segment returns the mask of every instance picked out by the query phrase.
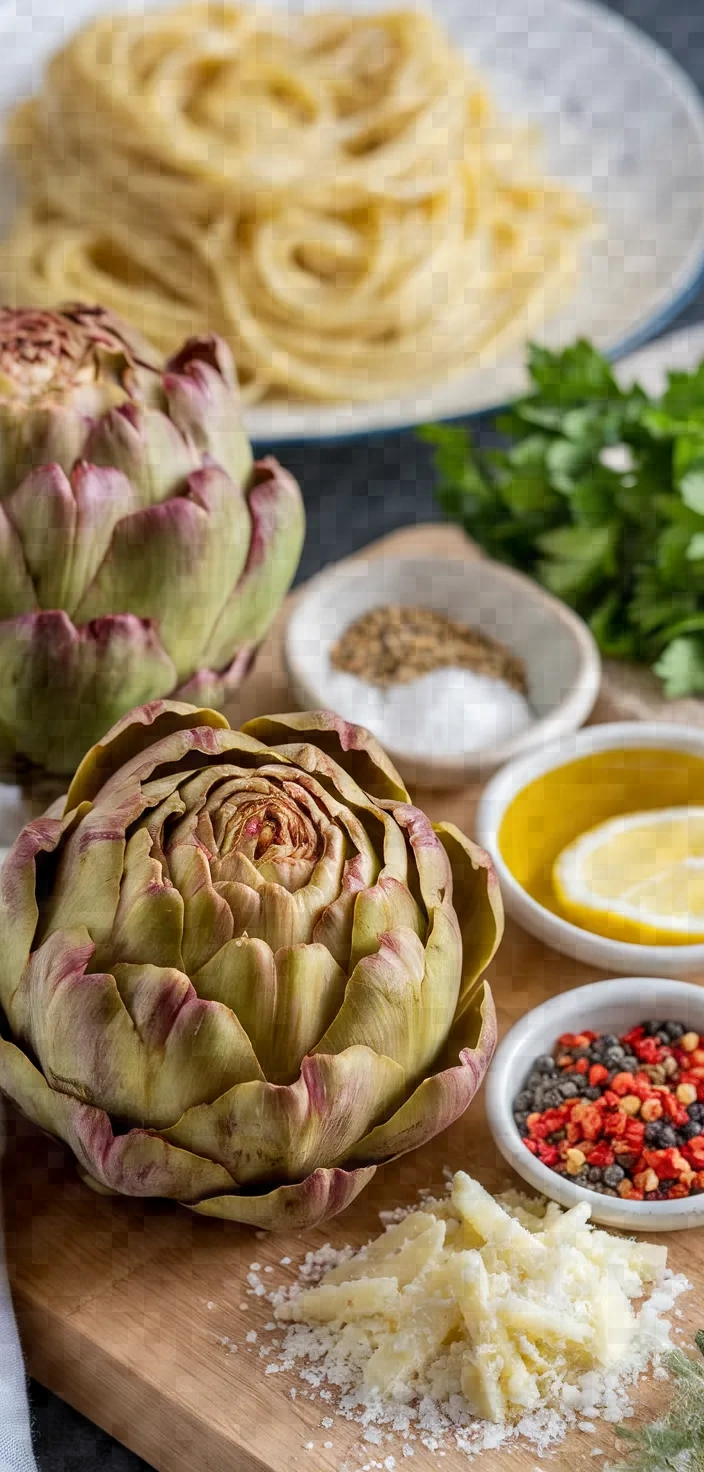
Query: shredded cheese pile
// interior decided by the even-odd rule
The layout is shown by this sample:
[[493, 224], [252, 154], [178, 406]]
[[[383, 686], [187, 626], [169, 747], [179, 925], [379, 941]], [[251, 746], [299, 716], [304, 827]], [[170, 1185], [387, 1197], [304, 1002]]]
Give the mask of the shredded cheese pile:
[[[477, 1421], [525, 1429], [534, 1414], [553, 1429], [549, 1439], [559, 1439], [556, 1416], [619, 1419], [626, 1413], [618, 1376], [633, 1380], [669, 1341], [669, 1326], [660, 1317], [688, 1284], [666, 1272], [666, 1248], [615, 1236], [592, 1227], [586, 1202], [564, 1212], [555, 1203], [528, 1200], [511, 1191], [495, 1200], [479, 1183], [459, 1171], [446, 1202], [428, 1204], [393, 1225], [355, 1256], [345, 1256], [312, 1287], [303, 1278], [274, 1308], [279, 1324], [290, 1324], [281, 1369], [304, 1359], [315, 1368], [305, 1374], [311, 1384], [335, 1384], [343, 1395], [343, 1415], [390, 1422], [380, 1406], [409, 1407], [444, 1406], [454, 1427]], [[371, 1412], [355, 1416], [354, 1404]]]

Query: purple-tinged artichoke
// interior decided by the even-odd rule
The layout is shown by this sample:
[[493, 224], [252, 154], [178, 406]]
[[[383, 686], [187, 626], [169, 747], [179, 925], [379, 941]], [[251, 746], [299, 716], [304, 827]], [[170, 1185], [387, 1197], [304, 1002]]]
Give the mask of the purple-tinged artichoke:
[[201, 1213], [268, 1228], [311, 1225], [343, 1209], [369, 1181], [378, 1165], [425, 1142], [463, 1113], [484, 1077], [497, 1038], [493, 1001], [481, 978], [502, 934], [502, 906], [490, 858], [450, 825], [435, 826], [413, 805], [390, 761], [369, 733], [326, 712], [263, 717], [236, 732], [214, 711], [159, 700], [129, 714], [84, 758], [67, 795], [20, 834], [0, 874], [0, 1087], [33, 1122], [69, 1143], [85, 1176], [100, 1189], [135, 1196], [172, 1198]]
[[77, 306], [55, 311], [0, 309], [0, 746], [54, 772], [70, 773], [98, 737], [131, 707], [164, 694], [219, 705], [238, 684], [294, 576], [302, 547], [304, 520], [299, 486], [272, 458], [254, 464], [242, 422], [230, 350], [216, 337], [191, 339], [162, 370], [135, 336], [102, 309]]

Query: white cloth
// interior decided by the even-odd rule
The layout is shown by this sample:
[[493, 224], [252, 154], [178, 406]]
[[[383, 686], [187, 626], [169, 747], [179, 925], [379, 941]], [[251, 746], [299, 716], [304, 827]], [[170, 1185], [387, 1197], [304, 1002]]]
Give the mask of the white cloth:
[[[21, 1349], [14, 1316], [5, 1266], [1, 1202], [0, 1203], [0, 1472], [38, 1472], [32, 1449], [25, 1373]], [[0, 862], [22, 826], [30, 817], [25, 799], [19, 787], [0, 784]], [[0, 1163], [2, 1158], [5, 1138], [5, 1123], [3, 1103], [0, 1097]]]
[[[2, 1237], [2, 1217], [0, 1213], [0, 1472], [38, 1472], [32, 1449], [25, 1373], [20, 1344], [13, 1312], [4, 1259], [4, 1249]], [[2, 1153], [4, 1137], [4, 1123], [0, 1099], [0, 1157]]]

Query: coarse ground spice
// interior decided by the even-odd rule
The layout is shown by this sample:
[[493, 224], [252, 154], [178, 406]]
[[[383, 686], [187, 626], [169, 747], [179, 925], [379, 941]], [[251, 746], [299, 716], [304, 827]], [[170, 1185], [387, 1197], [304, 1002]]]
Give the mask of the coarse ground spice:
[[679, 1021], [647, 1021], [620, 1037], [588, 1031], [560, 1036], [553, 1054], [538, 1056], [514, 1102], [514, 1118], [527, 1149], [549, 1168], [600, 1194], [653, 1202], [683, 1198], [704, 1193], [704, 1039]]
[[332, 666], [380, 687], [406, 683], [441, 667], [459, 667], [502, 680], [523, 695], [527, 693], [525, 665], [510, 649], [481, 631], [449, 618], [441, 612], [421, 606], [383, 605], [370, 610], [348, 627], [333, 647], [330, 656]]

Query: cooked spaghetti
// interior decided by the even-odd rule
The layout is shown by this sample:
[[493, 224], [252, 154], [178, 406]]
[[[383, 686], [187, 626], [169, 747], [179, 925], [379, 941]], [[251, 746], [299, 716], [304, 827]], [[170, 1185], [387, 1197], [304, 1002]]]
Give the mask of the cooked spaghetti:
[[134, 324], [167, 353], [192, 332], [217, 331], [232, 345], [245, 397], [360, 401], [401, 392], [454, 375], [524, 336], [572, 290], [590, 210], [572, 191], [542, 176], [530, 129], [506, 125], [496, 116], [483, 85], [431, 17], [413, 10], [374, 14], [265, 12], [197, 0], [177, 9], [102, 17], [78, 33], [48, 65], [42, 92], [16, 109], [9, 123], [9, 144], [25, 188], [25, 202], [0, 254], [0, 289], [7, 301], [47, 305], [73, 298], [101, 301]]

